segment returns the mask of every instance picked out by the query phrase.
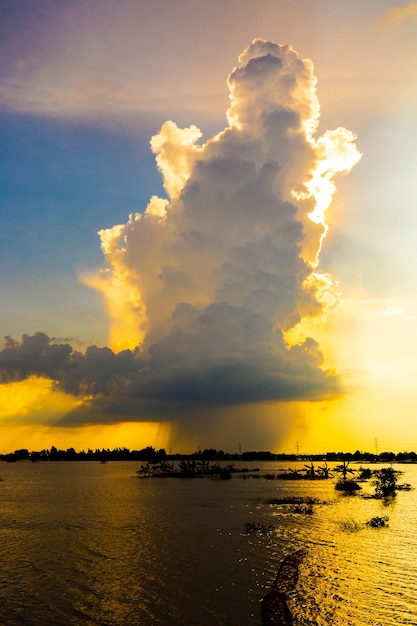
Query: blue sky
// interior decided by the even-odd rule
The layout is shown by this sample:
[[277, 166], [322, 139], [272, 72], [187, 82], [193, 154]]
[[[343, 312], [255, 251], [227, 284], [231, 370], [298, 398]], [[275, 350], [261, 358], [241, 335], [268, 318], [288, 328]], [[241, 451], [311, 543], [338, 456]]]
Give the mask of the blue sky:
[[[114, 130], [75, 121], [59, 120], [5, 112], [2, 116], [1, 133], [2, 166], [0, 187], [3, 227], [0, 237], [0, 260], [3, 270], [1, 280], [3, 292], [11, 291], [8, 299], [17, 298], [18, 316], [10, 301], [3, 306], [2, 328], [12, 334], [38, 330], [37, 316], [43, 317], [45, 293], [42, 286], [47, 282], [47, 291], [51, 293], [51, 307], [56, 306], [56, 313], [78, 320], [79, 300], [86, 298], [99, 316], [96, 294], [82, 287], [77, 278], [78, 273], [101, 264], [102, 260], [97, 231], [118, 221], [124, 221], [127, 215], [139, 206], [145, 206], [151, 194], [161, 190], [161, 182], [148, 146], [149, 137]], [[106, 335], [100, 334], [95, 341], [105, 341]], [[40, 299], [35, 296], [38, 288], [41, 294]], [[93, 327], [86, 332], [96, 333]]]

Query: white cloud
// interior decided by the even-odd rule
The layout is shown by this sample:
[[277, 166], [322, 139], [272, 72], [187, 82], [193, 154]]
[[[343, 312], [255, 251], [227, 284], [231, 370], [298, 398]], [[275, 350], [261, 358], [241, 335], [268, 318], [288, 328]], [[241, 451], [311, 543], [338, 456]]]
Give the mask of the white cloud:
[[[322, 360], [318, 344], [311, 338], [297, 346], [288, 346], [282, 335], [303, 317], [321, 314], [332, 280], [315, 272], [322, 240], [326, 232], [324, 214], [334, 191], [334, 174], [348, 171], [360, 156], [353, 144], [353, 135], [342, 128], [315, 139], [311, 133], [317, 128], [319, 107], [315, 91], [316, 81], [310, 61], [303, 61], [292, 48], [256, 39], [241, 56], [228, 81], [230, 89], [229, 127], [200, 145], [201, 132], [194, 126], [181, 130], [172, 122], [166, 122], [151, 142], [170, 200], [152, 198], [150, 207], [159, 207], [131, 217], [127, 223], [101, 232], [102, 246], [108, 266], [97, 283], [112, 309], [115, 298], [120, 306], [120, 284], [124, 294], [134, 294], [114, 318], [113, 342], [116, 347], [132, 332], [131, 320], [135, 318], [144, 367], [128, 389], [135, 401], [144, 397], [173, 402], [222, 404], [303, 398], [314, 399], [336, 391], [336, 378], [321, 369]], [[319, 219], [311, 220], [317, 201], [322, 204]], [[123, 328], [123, 318], [130, 321]]]

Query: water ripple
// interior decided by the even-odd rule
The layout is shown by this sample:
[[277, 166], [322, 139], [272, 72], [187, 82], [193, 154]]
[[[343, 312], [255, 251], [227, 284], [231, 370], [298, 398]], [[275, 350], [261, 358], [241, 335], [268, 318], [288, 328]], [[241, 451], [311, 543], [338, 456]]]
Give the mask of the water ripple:
[[[417, 492], [401, 493], [387, 507], [380, 501], [340, 497], [329, 480], [315, 483], [233, 479], [229, 481], [191, 480], [132, 480], [136, 468], [130, 463], [99, 464], [85, 463], [47, 463], [34, 466], [22, 463], [2, 468], [0, 507], [1, 587], [0, 623], [5, 626], [85, 625], [110, 626], [169, 626], [195, 624], [201, 626], [260, 626], [260, 602], [271, 584], [283, 556], [304, 546], [310, 550], [301, 567], [299, 582], [289, 601], [297, 626], [417, 626], [417, 542], [414, 523], [417, 516]], [[273, 497], [313, 495], [322, 504], [315, 504], [310, 515], [297, 511], [290, 505], [270, 505]], [[377, 529], [366, 526], [366, 521], [377, 515], [388, 515], [389, 526]], [[407, 482], [417, 485], [417, 468], [407, 468]], [[249, 521], [254, 532], [245, 531]]]

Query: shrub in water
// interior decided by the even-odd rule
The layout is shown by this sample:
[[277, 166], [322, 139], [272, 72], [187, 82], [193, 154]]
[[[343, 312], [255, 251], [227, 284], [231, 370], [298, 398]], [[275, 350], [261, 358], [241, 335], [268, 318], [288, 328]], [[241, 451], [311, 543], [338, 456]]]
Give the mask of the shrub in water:
[[395, 496], [397, 488], [397, 472], [391, 467], [379, 469], [375, 473], [375, 478], [373, 482], [375, 489], [375, 495], [378, 497], [382, 497]]
[[346, 479], [345, 481], [342, 477], [342, 479], [339, 479], [335, 486], [336, 491], [337, 490], [342, 491], [350, 493], [357, 491], [361, 489], [360, 485], [355, 481], [351, 479]]

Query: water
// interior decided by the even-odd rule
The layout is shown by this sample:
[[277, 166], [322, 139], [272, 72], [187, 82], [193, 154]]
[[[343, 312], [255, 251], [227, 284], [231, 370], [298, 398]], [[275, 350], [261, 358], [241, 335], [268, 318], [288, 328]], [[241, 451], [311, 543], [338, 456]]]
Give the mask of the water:
[[[417, 491], [399, 492], [393, 504], [342, 495], [334, 489], [334, 481], [289, 481], [234, 477], [230, 480], [192, 479], [138, 479], [138, 462], [115, 462], [104, 465], [93, 462], [48, 462], [38, 464], [22, 463], [0, 463], [0, 624], [7, 626], [89, 625], [110, 626], [169, 626], [193, 624], [203, 626], [260, 626], [260, 603], [273, 580], [281, 560], [294, 549], [307, 548], [309, 553], [301, 567], [299, 582], [289, 601], [296, 625], [375, 626], [417, 625]], [[297, 513], [292, 505], [269, 505], [267, 500], [287, 496], [312, 496], [326, 503], [314, 505], [313, 515]], [[401, 481], [417, 485], [417, 466], [401, 466]], [[371, 517], [388, 515], [389, 527], [374, 529], [365, 524]], [[260, 524], [271, 532], [246, 532], [246, 523]], [[261, 471], [277, 471], [278, 464], [263, 464]], [[372, 493], [372, 486], [365, 483], [363, 491]]]

